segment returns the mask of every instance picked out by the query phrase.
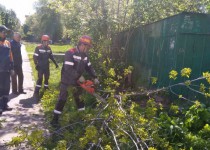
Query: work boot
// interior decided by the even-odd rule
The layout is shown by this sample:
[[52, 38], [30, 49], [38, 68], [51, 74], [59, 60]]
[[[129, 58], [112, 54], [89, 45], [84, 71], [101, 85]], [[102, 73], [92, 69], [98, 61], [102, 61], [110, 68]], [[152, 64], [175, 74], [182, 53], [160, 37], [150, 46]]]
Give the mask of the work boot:
[[12, 108], [7, 105], [5, 106], [7, 107], [4, 107], [3, 111], [12, 111], [13, 108]]
[[49, 87], [44, 87], [44, 90], [49, 90]]
[[16, 95], [20, 94], [16, 91], [13, 91], [12, 94]]
[[28, 94], [22, 90], [21, 91], [20, 89], [19, 94]]
[[59, 114], [55, 114], [55, 112], [52, 120], [50, 123], [52, 126], [53, 127], [59, 127]]
[[9, 107], [7, 103], [9, 102], [9, 99], [7, 97], [3, 97], [2, 101], [3, 99], [3, 111], [11, 111], [13, 109]]
[[39, 99], [39, 93], [35, 92], [34, 91], [33, 97], [36, 102], [39, 102], [40, 97]]

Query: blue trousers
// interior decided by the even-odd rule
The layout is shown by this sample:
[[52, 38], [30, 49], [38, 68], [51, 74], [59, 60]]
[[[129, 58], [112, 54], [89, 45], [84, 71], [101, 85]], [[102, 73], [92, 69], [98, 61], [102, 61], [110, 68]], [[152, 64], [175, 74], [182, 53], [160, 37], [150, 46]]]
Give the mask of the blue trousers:
[[0, 72], [0, 109], [5, 109], [3, 108], [7, 107], [7, 104], [9, 100], [8, 98], [10, 89], [10, 73], [8, 72]]

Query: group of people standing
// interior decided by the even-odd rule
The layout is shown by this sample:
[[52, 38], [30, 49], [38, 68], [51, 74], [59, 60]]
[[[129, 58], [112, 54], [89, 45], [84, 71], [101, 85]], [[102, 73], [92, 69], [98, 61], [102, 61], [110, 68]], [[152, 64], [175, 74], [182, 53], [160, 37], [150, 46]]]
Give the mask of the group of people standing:
[[[69, 49], [65, 54], [63, 63], [61, 71], [61, 78], [60, 91], [57, 102], [54, 109], [53, 114], [53, 118], [51, 122], [52, 125], [55, 125], [59, 123], [58, 121], [67, 100], [68, 95], [67, 91], [68, 87], [74, 87], [73, 95], [77, 107], [79, 111], [85, 110], [84, 100], [81, 100], [80, 96], [82, 93], [82, 88], [78, 85], [86, 81], [83, 75], [85, 71], [91, 76], [95, 84], [99, 84], [99, 81], [90, 61], [88, 55], [88, 51], [92, 46], [92, 40], [90, 36], [84, 35], [79, 39], [78, 43], [75, 48]], [[4, 111], [12, 109], [7, 105], [9, 99], [8, 99], [10, 88], [10, 74], [12, 77], [12, 94], [25, 94], [23, 87], [23, 74], [22, 67], [21, 46], [20, 42], [21, 36], [19, 33], [15, 32], [13, 36], [13, 40], [10, 42], [6, 40], [6, 33], [10, 30], [1, 24], [0, 29], [0, 115]], [[49, 59], [53, 61], [57, 69], [59, 67], [53, 56], [52, 51], [49, 45], [50, 41], [50, 37], [47, 35], [42, 35], [41, 40], [41, 44], [36, 47], [34, 53], [33, 58], [38, 74], [38, 81], [37, 79], [34, 95], [35, 98], [39, 97], [39, 92], [42, 86], [43, 76], [44, 78], [44, 88], [45, 90], [49, 89], [48, 81], [50, 76]], [[18, 88], [17, 85], [17, 76], [18, 78]]]

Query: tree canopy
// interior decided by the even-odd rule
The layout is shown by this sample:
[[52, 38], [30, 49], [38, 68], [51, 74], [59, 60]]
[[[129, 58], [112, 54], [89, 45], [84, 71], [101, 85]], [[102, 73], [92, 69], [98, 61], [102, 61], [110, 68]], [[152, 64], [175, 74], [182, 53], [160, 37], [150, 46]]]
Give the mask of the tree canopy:
[[17, 30], [16, 31], [20, 29], [20, 21], [17, 17], [15, 12], [12, 10], [7, 10], [4, 6], [0, 5], [0, 24], [3, 25], [4, 25], [13, 30]]
[[27, 18], [26, 24], [23, 26], [28, 28], [31, 34], [32, 34], [36, 37], [40, 37], [40, 35], [45, 33], [51, 35], [53, 40], [57, 41], [62, 38], [67, 38], [71, 37], [71, 39], [76, 40], [80, 35], [87, 34], [91, 35], [95, 41], [105, 41], [110, 40], [113, 34], [125, 30], [156, 21], [179, 13], [184, 11], [193, 12], [207, 13], [209, 2], [209, 0], [142, 0], [78, 0], [39, 0], [37, 4], [35, 5], [36, 9], [36, 13], [33, 15]]
[[32, 15], [27, 17], [26, 20], [25, 24], [23, 25], [23, 29], [24, 33], [28, 39], [29, 40], [40, 40], [41, 35], [46, 34], [48, 34], [51, 38], [53, 41], [57, 41], [62, 38], [63, 28], [63, 24], [62, 26], [60, 14], [53, 9], [48, 6], [49, 4], [49, 2], [44, 0], [39, 0], [35, 5], [36, 13]]

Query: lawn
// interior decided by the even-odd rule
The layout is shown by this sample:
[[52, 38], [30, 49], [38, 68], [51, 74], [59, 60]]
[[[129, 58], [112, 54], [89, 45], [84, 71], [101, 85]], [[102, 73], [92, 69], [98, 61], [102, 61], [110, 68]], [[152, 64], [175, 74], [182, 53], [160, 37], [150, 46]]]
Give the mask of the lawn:
[[[53, 53], [63, 53], [69, 49], [72, 48], [72, 45], [49, 45], [51, 48]], [[34, 52], [36, 46], [40, 44], [34, 43], [29, 43], [25, 42], [23, 43], [27, 48], [27, 52], [32, 53]]]

